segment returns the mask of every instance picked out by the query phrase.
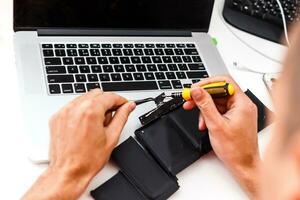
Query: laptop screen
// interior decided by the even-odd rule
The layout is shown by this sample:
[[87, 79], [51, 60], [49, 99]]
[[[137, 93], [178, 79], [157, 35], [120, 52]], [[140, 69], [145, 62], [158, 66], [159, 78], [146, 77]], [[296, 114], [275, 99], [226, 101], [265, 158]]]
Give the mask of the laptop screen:
[[141, 29], [180, 30], [203, 31], [208, 31], [214, 0], [14, 0], [14, 26], [15, 30], [34, 30], [40, 28], [80, 28], [103, 29]]

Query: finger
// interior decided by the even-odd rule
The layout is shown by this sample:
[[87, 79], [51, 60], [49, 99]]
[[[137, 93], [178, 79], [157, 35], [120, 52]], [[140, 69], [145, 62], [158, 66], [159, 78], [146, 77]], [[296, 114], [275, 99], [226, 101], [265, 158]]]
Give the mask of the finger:
[[186, 110], [190, 110], [196, 107], [196, 103], [195, 105], [194, 101], [188, 101], [183, 104], [183, 108]]
[[110, 124], [106, 127], [106, 130], [108, 141], [110, 141], [111, 145], [115, 146], [117, 144], [120, 134], [128, 119], [130, 113], [134, 110], [136, 106], [134, 102], [128, 102], [120, 107], [115, 113], [112, 119]]
[[73, 101], [75, 104], [82, 102], [82, 101], [87, 99], [94, 98], [96, 96], [102, 95], [103, 93], [103, 91], [98, 88], [96, 89], [91, 90], [83, 95], [80, 96], [75, 98]]
[[123, 97], [120, 96], [114, 93], [106, 92], [108, 93], [103, 93], [103, 95], [101, 97], [101, 103], [105, 110], [115, 110], [121, 106], [122, 105], [128, 102], [128, 100]]
[[206, 129], [207, 128], [203, 117], [200, 112], [199, 114], [199, 130], [202, 131]]
[[204, 119], [207, 127], [210, 128], [210, 127], [219, 126], [222, 121], [222, 117], [215, 105], [211, 96], [203, 89], [199, 87], [195, 87], [191, 89], [191, 95], [198, 108], [199, 108]]

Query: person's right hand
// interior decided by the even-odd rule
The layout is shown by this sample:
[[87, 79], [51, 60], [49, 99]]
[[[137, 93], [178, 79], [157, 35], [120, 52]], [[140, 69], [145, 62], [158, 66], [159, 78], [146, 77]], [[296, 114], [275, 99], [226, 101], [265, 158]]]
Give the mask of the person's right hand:
[[[216, 154], [232, 172], [237, 179], [253, 197], [256, 192], [256, 185], [258, 174], [258, 165], [260, 160], [258, 148], [257, 125], [257, 108], [253, 102], [247, 97], [236, 83], [229, 77], [216, 77], [205, 79], [202, 81], [193, 85], [191, 91], [192, 100], [187, 102], [183, 105], [184, 109], [189, 110], [195, 107], [200, 108], [199, 127], [200, 130], [207, 128], [209, 132], [210, 141], [213, 149]], [[207, 84], [217, 82], [223, 82], [223, 81], [234, 84], [235, 93], [231, 96], [224, 98], [213, 100], [209, 93], [200, 87]]]

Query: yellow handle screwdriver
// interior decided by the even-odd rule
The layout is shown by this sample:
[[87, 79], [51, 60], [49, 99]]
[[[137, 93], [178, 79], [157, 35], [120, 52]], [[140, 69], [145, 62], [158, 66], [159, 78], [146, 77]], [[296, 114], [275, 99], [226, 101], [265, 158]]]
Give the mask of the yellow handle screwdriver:
[[[208, 84], [200, 87], [204, 89], [214, 98], [219, 98], [233, 95], [234, 93], [234, 87], [231, 83], [223, 82], [217, 82], [215, 83]], [[185, 88], [181, 91], [183, 92], [175, 92], [170, 94], [172, 95], [166, 95], [166, 97], [179, 98], [181, 98], [187, 101], [191, 100], [192, 98], [190, 92], [191, 89], [189, 88]]]

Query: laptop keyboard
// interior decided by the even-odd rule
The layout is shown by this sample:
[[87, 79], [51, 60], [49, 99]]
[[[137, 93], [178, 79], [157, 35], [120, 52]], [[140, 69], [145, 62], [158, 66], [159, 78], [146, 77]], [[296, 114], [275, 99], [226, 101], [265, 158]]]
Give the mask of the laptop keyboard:
[[133, 44], [129, 43], [81, 44], [72, 43], [64, 44], [41, 44], [43, 58], [49, 94], [83, 93], [95, 88], [99, 88], [105, 91], [121, 91], [144, 90], [158, 90], [181, 89], [187, 81], [193, 82], [197, 82], [201, 79], [208, 77], [208, 75], [196, 48], [194, 43], [143, 43]]

